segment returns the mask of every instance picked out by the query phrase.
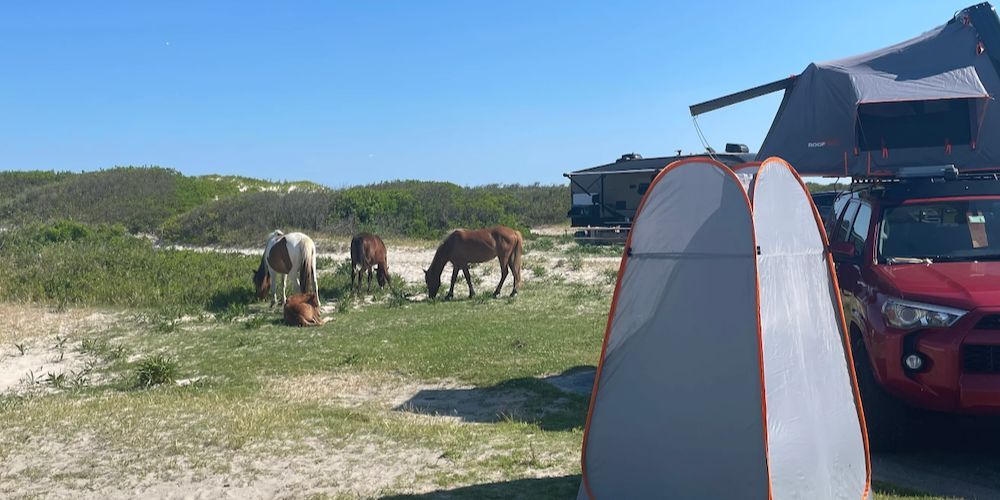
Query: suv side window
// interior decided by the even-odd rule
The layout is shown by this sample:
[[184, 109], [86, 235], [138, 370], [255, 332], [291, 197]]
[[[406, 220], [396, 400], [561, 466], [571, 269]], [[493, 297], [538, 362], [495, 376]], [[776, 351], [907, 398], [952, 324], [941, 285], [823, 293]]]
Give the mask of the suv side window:
[[855, 255], [860, 256], [864, 254], [865, 245], [868, 235], [868, 231], [871, 220], [872, 212], [871, 206], [866, 203], [860, 203], [851, 231], [850, 240], [855, 245]]
[[840, 220], [835, 232], [830, 240], [832, 242], [847, 241], [852, 228], [853, 223], [859, 207], [860, 203], [857, 199], [851, 200], [845, 211], [843, 216]]

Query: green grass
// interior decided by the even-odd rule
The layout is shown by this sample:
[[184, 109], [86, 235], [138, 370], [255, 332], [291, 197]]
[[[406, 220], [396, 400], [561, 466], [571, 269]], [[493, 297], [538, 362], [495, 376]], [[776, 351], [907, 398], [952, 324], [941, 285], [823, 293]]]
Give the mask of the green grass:
[[589, 244], [581, 244], [577, 243], [571, 245], [567, 248], [566, 253], [572, 256], [602, 256], [621, 257], [624, 251], [624, 244], [609, 244], [605, 245]]
[[[380, 450], [365, 467], [380, 467], [417, 456], [426, 459], [408, 466], [420, 472], [375, 493], [382, 496], [408, 492], [415, 481], [457, 498], [541, 498], [573, 496], [579, 483], [579, 451], [588, 398], [560, 392], [537, 377], [596, 364], [611, 296], [604, 284], [575, 285], [533, 281], [517, 297], [411, 301], [406, 296], [423, 288], [413, 285], [375, 292], [376, 304], [364, 305], [350, 294], [347, 267], [341, 262], [327, 262], [319, 284], [325, 302], [339, 301], [323, 327], [300, 329], [281, 325], [280, 310], [251, 299], [249, 277], [256, 258], [154, 249], [148, 242], [130, 237], [120, 228], [63, 223], [0, 233], [0, 271], [8, 278], [0, 294], [4, 301], [108, 307], [121, 313], [111, 326], [62, 332], [46, 344], [55, 353], [75, 351], [89, 358], [87, 368], [63, 375], [39, 373], [35, 393], [0, 396], [0, 462], [38, 455], [41, 461], [5, 479], [24, 485], [92, 485], [97, 476], [117, 481], [152, 475], [170, 483], [191, 474], [253, 477], [256, 472], [239, 469], [238, 456], [282, 464], [304, 457], [319, 463], [327, 456], [353, 456]], [[891, 500], [931, 498], [915, 492], [876, 483], [874, 498]], [[70, 461], [64, 476], [44, 464], [55, 459]], [[9, 491], [0, 482], [0, 496], [43, 494], [41, 490]], [[588, 252], [571, 252], [569, 265], [579, 264]], [[388, 402], [377, 398], [401, 392], [404, 398]], [[171, 383], [178, 378], [198, 380], [184, 387]], [[362, 399], [337, 402], [355, 392]]]
[[0, 291], [0, 300], [16, 302], [43, 302], [63, 307], [73, 305], [105, 305], [135, 307], [163, 307], [167, 306], [223, 310], [233, 304], [249, 303], [252, 299], [251, 276], [259, 261], [256, 257], [227, 254], [201, 253], [178, 250], [155, 249], [151, 242], [129, 236], [123, 228], [112, 226], [91, 227], [65, 221], [50, 225], [35, 225], [22, 229], [0, 233], [0, 275], [8, 277]]
[[[98, 371], [103, 382], [54, 394], [0, 399], [0, 425], [8, 431], [0, 435], [0, 460], [26, 442], [46, 436], [73, 443], [85, 436], [107, 444], [103, 452], [132, 458], [109, 465], [99, 456], [83, 458], [81, 467], [109, 468], [117, 475], [136, 475], [154, 466], [169, 478], [183, 463], [224, 470], [233, 450], [282, 457], [299, 453], [303, 440], [315, 440], [332, 449], [346, 447], [359, 436], [392, 449], [433, 450], [451, 465], [425, 471], [421, 479], [446, 489], [455, 485], [487, 483], [498, 475], [513, 479], [529, 476], [538, 469], [576, 473], [587, 398], [563, 393], [534, 377], [595, 363], [609, 297], [589, 294], [583, 305], [572, 299], [578, 287], [541, 285], [527, 288], [516, 299], [432, 301], [377, 305], [330, 316], [322, 328], [296, 329], [278, 324], [278, 312], [258, 303], [249, 308], [250, 316], [269, 319], [251, 330], [238, 321], [204, 316], [162, 330], [154, 321], [123, 320], [123, 325], [97, 337], [71, 338], [69, 343], [106, 361]], [[316, 377], [351, 375], [376, 386], [382, 380], [429, 383], [440, 399], [472, 397], [486, 402], [512, 393], [526, 399], [510, 405], [497, 405], [497, 415], [463, 415], [462, 419], [478, 425], [456, 425], [447, 419], [417, 418], [409, 411], [391, 411], [366, 403], [356, 407], [340, 407], [308, 394], [325, 389], [323, 384], [302, 386], [303, 399], [273, 386], [296, 387]], [[148, 353], [139, 359], [172, 359], [169, 379], [202, 377], [201, 382], [185, 387], [166, 385], [135, 390], [136, 371], [154, 371], [146, 361], [126, 362], [127, 353]], [[406, 491], [403, 483], [385, 493]]]
[[[448, 378], [479, 385], [490, 385], [549, 372], [557, 372], [576, 365], [595, 365], [605, 313], [611, 300], [607, 293], [581, 294], [582, 286], [552, 286], [530, 286], [515, 298], [454, 300], [382, 305], [329, 315], [325, 326], [301, 330], [267, 322], [250, 331], [240, 324], [214, 324], [211, 328], [192, 336], [189, 326], [142, 338], [142, 350], [168, 353], [176, 356], [183, 372], [192, 375], [227, 376], [251, 366], [257, 376], [290, 375], [348, 367], [357, 370], [390, 371], [421, 380]], [[252, 348], [235, 349], [234, 337], [253, 344]], [[182, 357], [197, 342], [198, 357]]]
[[877, 481], [873, 481], [872, 487], [874, 495], [872, 500], [932, 500], [945, 498], [931, 495], [913, 489], [895, 486], [887, 483]]

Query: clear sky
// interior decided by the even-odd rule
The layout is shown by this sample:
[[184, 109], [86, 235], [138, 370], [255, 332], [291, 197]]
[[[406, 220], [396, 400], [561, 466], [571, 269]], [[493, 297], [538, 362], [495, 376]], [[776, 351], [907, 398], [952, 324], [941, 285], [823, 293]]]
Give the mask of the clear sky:
[[[192, 1], [3, 2], [0, 8], [0, 170], [92, 170], [118, 165], [162, 165], [190, 174], [223, 173], [276, 179], [311, 180], [335, 187], [403, 178], [452, 181], [462, 184], [564, 182], [561, 173], [609, 162], [628, 151], [653, 156], [701, 150], [686, 106], [803, 71], [809, 62], [853, 55], [907, 39], [943, 23], [974, 0], [787, 2], [694, 1], [690, 2], [468, 1], [391, 1], [311, 2]], [[699, 121], [711, 144], [720, 150], [727, 141], [759, 147], [778, 105], [778, 94], [704, 115]]]

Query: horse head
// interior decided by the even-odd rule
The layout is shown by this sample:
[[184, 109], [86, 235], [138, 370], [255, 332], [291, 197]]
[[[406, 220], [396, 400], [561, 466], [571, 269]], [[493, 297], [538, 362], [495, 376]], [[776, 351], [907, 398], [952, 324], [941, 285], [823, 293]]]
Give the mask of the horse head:
[[253, 274], [253, 281], [255, 288], [256, 295], [258, 299], [264, 299], [266, 298], [271, 286], [269, 273], [263, 260], [262, 261], [261, 265]]
[[376, 276], [379, 286], [382, 287], [386, 286], [387, 284], [391, 286], [390, 278], [388, 273], [387, 266], [380, 265], [377, 271]]
[[435, 298], [439, 290], [441, 283], [440, 279], [440, 275], [436, 275], [432, 273], [427, 270], [424, 270], [425, 278], [425, 282], [428, 288], [428, 294], [431, 299]]

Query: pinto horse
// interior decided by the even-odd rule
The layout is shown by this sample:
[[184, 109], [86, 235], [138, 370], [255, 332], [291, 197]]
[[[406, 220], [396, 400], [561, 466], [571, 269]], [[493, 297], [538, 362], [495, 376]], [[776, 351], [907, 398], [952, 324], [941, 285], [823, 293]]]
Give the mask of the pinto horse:
[[389, 283], [386, 248], [380, 236], [368, 233], [360, 233], [352, 238], [351, 245], [352, 283], [357, 291], [361, 289], [363, 274], [367, 271], [367, 285], [370, 292], [373, 271], [374, 267], [380, 289]]
[[514, 283], [511, 297], [517, 293], [521, 282], [521, 259], [523, 252], [523, 239], [520, 232], [504, 226], [496, 226], [490, 228], [475, 230], [455, 230], [447, 236], [437, 249], [429, 269], [424, 271], [429, 297], [434, 298], [438, 293], [441, 283], [441, 274], [447, 262], [451, 262], [453, 267], [451, 286], [446, 298], [452, 298], [459, 270], [463, 272], [468, 285], [470, 298], [474, 296], [474, 291], [468, 264], [485, 262], [496, 257], [500, 262], [501, 279], [493, 295], [498, 297], [509, 272], [513, 274]]
[[260, 265], [254, 273], [253, 278], [258, 299], [266, 298], [268, 290], [272, 291], [271, 307], [277, 302], [278, 288], [272, 285], [277, 285], [277, 275], [281, 275], [281, 292], [283, 305], [287, 300], [286, 291], [287, 277], [292, 276], [293, 280], [298, 283], [298, 289], [300, 293], [306, 293], [311, 286], [314, 293], [318, 294], [318, 282], [316, 274], [316, 259], [315, 244], [307, 235], [297, 232], [286, 234], [276, 230], [269, 235]]

